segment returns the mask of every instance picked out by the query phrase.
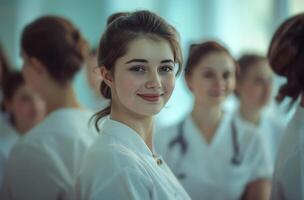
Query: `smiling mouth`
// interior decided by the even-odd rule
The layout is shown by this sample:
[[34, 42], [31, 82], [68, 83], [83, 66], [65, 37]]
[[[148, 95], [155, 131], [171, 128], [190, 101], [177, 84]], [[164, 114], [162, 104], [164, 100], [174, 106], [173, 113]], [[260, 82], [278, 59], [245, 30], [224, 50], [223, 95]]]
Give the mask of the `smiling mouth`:
[[211, 92], [210, 91], [209, 96], [214, 97], [220, 97], [225, 96], [225, 93], [223, 92]]
[[165, 95], [163, 94], [137, 94], [137, 95], [146, 101], [151, 102], [158, 102], [160, 100], [161, 96]]

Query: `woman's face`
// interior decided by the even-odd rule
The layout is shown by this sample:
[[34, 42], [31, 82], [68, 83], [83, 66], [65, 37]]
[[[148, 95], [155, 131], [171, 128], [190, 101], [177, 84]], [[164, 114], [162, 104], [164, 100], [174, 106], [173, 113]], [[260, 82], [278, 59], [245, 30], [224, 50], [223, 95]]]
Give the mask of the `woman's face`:
[[144, 37], [133, 40], [128, 46], [127, 53], [116, 61], [113, 79], [110, 84], [112, 95], [112, 106], [116, 106], [116, 108], [125, 114], [133, 114], [141, 116], [152, 116], [158, 113], [165, 105], [171, 95], [175, 85], [175, 69], [173, 53], [168, 42], [162, 39], [154, 40]]
[[27, 85], [23, 84], [16, 90], [12, 98], [6, 103], [8, 112], [11, 114], [14, 120], [15, 124], [19, 124], [23, 127], [28, 127], [28, 129], [32, 128], [40, 122], [44, 117], [46, 113], [44, 101]]
[[270, 67], [267, 61], [263, 60], [249, 67], [239, 82], [237, 89], [241, 102], [244, 106], [249, 107], [252, 109], [260, 109], [268, 103], [271, 97], [272, 89], [273, 76], [273, 72]]
[[223, 102], [226, 98], [235, 88], [235, 78], [236, 68], [235, 64], [233, 60], [227, 53], [221, 52], [212, 52], [203, 57], [186, 78], [187, 83], [194, 96], [196, 104], [209, 107], [218, 106]]

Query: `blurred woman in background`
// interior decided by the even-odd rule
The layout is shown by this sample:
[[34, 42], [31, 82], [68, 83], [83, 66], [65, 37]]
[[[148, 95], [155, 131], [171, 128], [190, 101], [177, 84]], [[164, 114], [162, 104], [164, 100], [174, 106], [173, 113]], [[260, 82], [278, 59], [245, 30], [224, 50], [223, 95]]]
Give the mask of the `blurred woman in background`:
[[55, 16], [45, 16], [37, 19], [26, 26], [22, 32], [21, 41], [21, 54], [24, 62], [22, 71], [28, 84], [39, 94], [46, 103], [47, 117], [37, 126], [20, 139], [15, 146], [12, 151], [7, 165], [1, 199], [29, 200], [38, 199], [48, 200], [61, 199], [67, 199], [74, 184], [74, 180], [81, 162], [84, 155], [96, 136], [95, 132], [89, 128], [88, 123], [91, 116], [92, 112], [81, 107], [76, 97], [72, 84], [75, 74], [79, 71], [83, 64], [84, 59], [87, 55], [87, 44], [81, 34], [71, 22], [61, 17]]
[[11, 72], [7, 75], [5, 80], [3, 84], [3, 103], [4, 111], [8, 114], [9, 120], [2, 124], [0, 130], [0, 188], [2, 183], [5, 164], [9, 156], [12, 146], [17, 142], [18, 138], [27, 132], [41, 122], [45, 115], [45, 103], [33, 89], [28, 86], [25, 82], [21, 72], [15, 72]]
[[223, 199], [227, 200], [248, 199], [268, 199], [270, 191], [270, 172], [269, 165], [263, 143], [258, 134], [253, 134], [252, 130], [241, 130], [234, 120], [232, 115], [222, 109], [222, 105], [228, 95], [234, 91], [238, 66], [236, 62], [227, 49], [218, 43], [213, 41], [203, 43], [195, 44], [190, 47], [190, 51], [185, 70], [185, 77], [187, 85], [194, 96], [194, 105], [191, 113], [184, 119], [180, 122], [156, 133], [154, 143], [155, 143], [156, 151], [162, 155], [169, 166], [185, 188], [193, 200], [206, 199], [219, 200]]
[[268, 60], [264, 57], [252, 54], [248, 54], [241, 57], [238, 62], [240, 67], [240, 72], [237, 78], [237, 88], [236, 92], [239, 99], [239, 109], [236, 111], [235, 115], [237, 123], [242, 127], [251, 129], [255, 132], [261, 134], [266, 146], [266, 149], [270, 157], [273, 164], [274, 165], [276, 154], [279, 144], [284, 127], [280, 122], [278, 116], [275, 116], [268, 112], [267, 107], [269, 105], [272, 95], [272, 88], [274, 75], [272, 70], [268, 63]]

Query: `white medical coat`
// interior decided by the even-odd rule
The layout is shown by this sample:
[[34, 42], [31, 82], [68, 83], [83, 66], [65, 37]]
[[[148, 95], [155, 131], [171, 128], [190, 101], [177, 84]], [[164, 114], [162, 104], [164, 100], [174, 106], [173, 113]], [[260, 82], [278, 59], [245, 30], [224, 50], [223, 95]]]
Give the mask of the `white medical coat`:
[[3, 179], [5, 168], [6, 163], [12, 148], [15, 144], [19, 138], [19, 135], [15, 129], [11, 126], [7, 120], [6, 121], [4, 117], [0, 119], [0, 189], [1, 191]]
[[304, 200], [304, 107], [299, 106], [294, 116], [288, 125], [286, 129], [279, 147], [275, 168], [272, 186], [272, 200]]
[[50, 200], [59, 199], [63, 200], [69, 198], [75, 181], [76, 175], [82, 161], [83, 156], [97, 135], [88, 125], [88, 121], [93, 113], [90, 111], [82, 109], [59, 109], [49, 114], [44, 121], [33, 129], [18, 141], [11, 153], [8, 163], [4, 181], [3, 189], [0, 195], [0, 199], [29, 200]]
[[255, 133], [260, 134], [265, 144], [266, 152], [267, 150], [274, 167], [277, 152], [282, 136], [284, 129], [284, 125], [270, 115], [266, 113], [263, 113], [261, 117], [260, 122], [258, 125], [256, 125], [245, 120], [241, 115], [239, 110], [235, 112], [235, 116], [236, 120], [239, 125], [240, 128], [243, 128], [252, 129], [252, 132], [257, 132]]
[[178, 199], [185, 200], [190, 199], [188, 195], [162, 159], [161, 157], [153, 157], [152, 153], [146, 145], [142, 138], [132, 129], [124, 124], [108, 118], [105, 120], [101, 130], [101, 135], [97, 141], [92, 147], [88, 153], [84, 162], [77, 182], [75, 191], [76, 199], [87, 200], [99, 200], [103, 199], [120, 200], [167, 200]]
[[[187, 150], [185, 154], [181, 154], [181, 145], [177, 143], [170, 148], [169, 144], [180, 133], [178, 129], [179, 125], [174, 125], [156, 133], [154, 141], [156, 151], [162, 155], [169, 166], [185, 188], [188, 193], [193, 200], [209, 199], [216, 200], [237, 200], [241, 197], [247, 184], [258, 179], [270, 179], [271, 173], [270, 161], [265, 152], [264, 144], [258, 134], [247, 131], [237, 132], [242, 163], [239, 165], [234, 165], [230, 162], [234, 154], [231, 131], [231, 114], [225, 114], [222, 119], [211, 142], [207, 143], [190, 115], [185, 120], [183, 131], [183, 135], [187, 145]], [[238, 129], [237, 123], [236, 128]]]

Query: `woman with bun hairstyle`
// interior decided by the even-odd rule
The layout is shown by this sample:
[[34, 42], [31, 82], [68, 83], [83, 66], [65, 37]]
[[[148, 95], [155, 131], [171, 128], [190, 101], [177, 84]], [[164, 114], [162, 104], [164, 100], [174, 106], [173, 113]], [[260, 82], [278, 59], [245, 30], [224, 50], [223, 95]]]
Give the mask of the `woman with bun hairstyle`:
[[80, 33], [71, 22], [61, 17], [55, 16], [43, 16], [33, 21], [24, 28], [21, 38], [21, 53], [23, 60], [23, 73], [27, 82], [42, 98], [46, 103], [47, 117], [37, 126], [20, 139], [13, 149], [9, 158], [4, 179], [4, 184], [0, 199], [29, 200], [39, 199], [44, 200], [67, 199], [73, 187], [75, 178], [84, 154], [93, 141], [97, 134], [90, 129], [88, 125], [92, 112], [81, 107], [75, 95], [72, 85], [72, 81], [76, 73], [80, 70], [87, 52], [87, 45]]
[[251, 130], [240, 130], [239, 125], [235, 122], [232, 114], [222, 109], [222, 105], [226, 99], [228, 95], [234, 91], [238, 69], [237, 63], [227, 49], [216, 41], [208, 41], [191, 45], [188, 59], [185, 68], [185, 77], [187, 85], [194, 97], [194, 103], [192, 111], [182, 120], [176, 124], [170, 126], [156, 132], [154, 143], [156, 148], [157, 153], [160, 153], [193, 200], [208, 199], [213, 200], [264, 199], [268, 199], [270, 194], [270, 181], [271, 171], [269, 167], [269, 162], [261, 139], [258, 134], [254, 134]]
[[268, 52], [268, 56], [270, 64], [275, 73], [286, 78], [288, 80], [279, 90], [277, 98], [280, 103], [283, 100], [287, 97], [291, 98], [294, 103], [300, 100], [295, 113], [284, 132], [279, 148], [276, 160], [272, 189], [271, 199], [276, 200], [300, 200], [304, 200], [304, 122], [303, 124], [304, 116], [304, 36], [304, 14], [302, 13], [288, 19], [280, 25], [273, 37]]
[[[104, 97], [110, 99], [110, 106], [95, 115], [95, 125], [100, 131], [100, 136], [89, 151], [85, 159], [77, 181], [75, 194], [77, 199], [86, 200], [111, 199], [138, 200], [160, 199], [164, 200], [179, 199], [190, 199], [188, 195], [162, 159], [153, 152], [152, 145], [145, 142], [152, 135], [153, 129], [153, 118], [165, 105], [173, 91], [176, 75], [181, 71], [182, 57], [176, 30], [164, 20], [152, 12], [146, 11], [135, 11], [122, 16], [115, 17], [103, 33], [99, 46], [98, 55], [98, 62], [103, 80], [100, 90]], [[99, 124], [102, 118], [102, 125]]]

